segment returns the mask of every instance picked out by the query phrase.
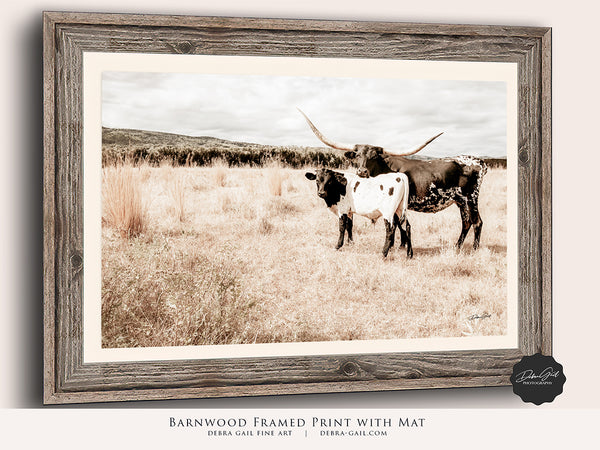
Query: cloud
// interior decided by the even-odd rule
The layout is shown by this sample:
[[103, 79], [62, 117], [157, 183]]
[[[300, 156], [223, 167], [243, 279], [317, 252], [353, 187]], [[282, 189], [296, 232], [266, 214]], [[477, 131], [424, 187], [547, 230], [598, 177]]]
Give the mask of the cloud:
[[334, 140], [349, 143], [367, 143], [400, 149], [414, 146], [442, 131], [445, 135], [426, 148], [428, 157], [464, 153], [503, 157], [506, 153], [506, 87], [503, 82], [415, 80], [309, 77], [112, 72], [104, 72], [102, 86], [102, 125], [109, 127], [146, 129], [197, 136], [206, 135], [232, 140], [285, 145], [321, 145], [296, 109], [300, 107], [324, 134]]

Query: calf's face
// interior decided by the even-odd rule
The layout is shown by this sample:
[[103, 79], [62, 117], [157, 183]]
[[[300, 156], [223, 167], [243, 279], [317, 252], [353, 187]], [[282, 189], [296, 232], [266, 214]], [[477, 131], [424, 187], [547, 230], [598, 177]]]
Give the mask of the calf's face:
[[337, 203], [342, 195], [345, 195], [346, 191], [347, 180], [341, 173], [335, 172], [329, 169], [317, 169], [315, 173], [309, 172], [305, 172], [305, 177], [310, 180], [315, 180], [317, 187], [317, 195], [325, 200], [328, 206]]
[[[317, 188], [317, 195], [322, 198], [326, 198], [328, 194], [334, 187], [339, 181], [336, 175], [340, 175], [342, 174], [337, 174], [333, 171], [328, 169], [317, 169], [315, 173], [307, 172], [305, 173], [305, 177], [310, 180], [315, 180]], [[346, 179], [342, 177], [344, 181]]]

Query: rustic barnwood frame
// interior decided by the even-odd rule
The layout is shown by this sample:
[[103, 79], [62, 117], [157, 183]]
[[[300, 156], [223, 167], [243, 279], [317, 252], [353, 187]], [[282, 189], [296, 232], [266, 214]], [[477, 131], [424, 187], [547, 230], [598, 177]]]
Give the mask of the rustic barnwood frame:
[[[130, 400], [269, 395], [299, 393], [339, 392], [508, 385], [513, 365], [523, 356], [539, 352], [551, 355], [551, 32], [550, 28], [327, 21], [71, 13], [49, 12], [43, 14], [44, 36], [44, 400], [46, 404]], [[82, 354], [82, 269], [83, 254], [82, 145], [82, 56], [84, 51], [205, 54], [214, 55], [263, 55], [465, 61], [518, 62], [519, 129], [518, 133], [519, 349], [414, 353], [314, 356], [83, 364]]]

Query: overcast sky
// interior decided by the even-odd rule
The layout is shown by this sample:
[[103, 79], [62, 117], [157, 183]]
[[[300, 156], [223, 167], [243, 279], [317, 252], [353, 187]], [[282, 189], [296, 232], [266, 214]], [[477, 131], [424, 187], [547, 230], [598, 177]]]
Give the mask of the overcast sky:
[[362, 143], [403, 150], [420, 144], [440, 132], [445, 133], [420, 153], [431, 157], [464, 154], [487, 156], [506, 156], [506, 83], [490, 81], [455, 81], [269, 76], [247, 75], [218, 75], [162, 73], [104, 72], [102, 78], [102, 125], [106, 127], [141, 129], [265, 144], [322, 146], [295, 107], [302, 109], [325, 136], [335, 141], [350, 144]]

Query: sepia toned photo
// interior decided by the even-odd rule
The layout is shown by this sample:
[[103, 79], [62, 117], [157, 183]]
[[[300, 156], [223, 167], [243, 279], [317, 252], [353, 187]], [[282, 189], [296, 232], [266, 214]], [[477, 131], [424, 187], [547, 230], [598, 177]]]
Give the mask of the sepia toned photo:
[[507, 171], [508, 87], [506, 81], [425, 78], [310, 76], [119, 71], [102, 71], [101, 98], [102, 149], [101, 270], [101, 348], [120, 348], [361, 341], [506, 336], [509, 313], [507, 258]]

